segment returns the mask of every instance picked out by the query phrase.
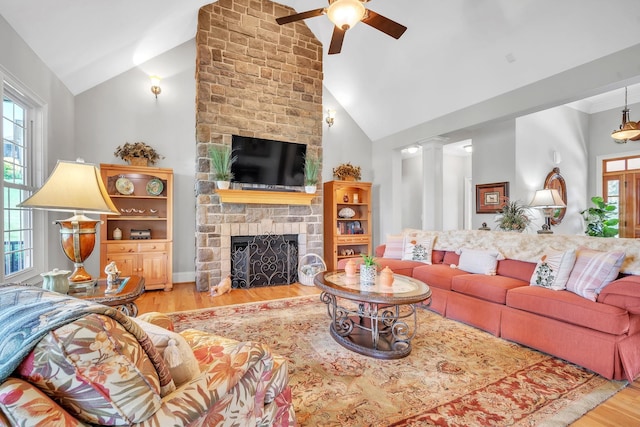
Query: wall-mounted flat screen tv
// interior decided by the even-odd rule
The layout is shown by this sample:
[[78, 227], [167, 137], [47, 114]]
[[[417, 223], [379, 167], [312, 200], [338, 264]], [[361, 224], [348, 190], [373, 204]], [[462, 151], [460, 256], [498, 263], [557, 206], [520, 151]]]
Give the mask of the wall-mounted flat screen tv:
[[270, 186], [304, 186], [304, 161], [306, 153], [306, 145], [273, 140], [232, 135], [232, 142], [233, 155], [237, 156], [237, 160], [232, 164], [233, 182], [248, 184], [258, 184]]

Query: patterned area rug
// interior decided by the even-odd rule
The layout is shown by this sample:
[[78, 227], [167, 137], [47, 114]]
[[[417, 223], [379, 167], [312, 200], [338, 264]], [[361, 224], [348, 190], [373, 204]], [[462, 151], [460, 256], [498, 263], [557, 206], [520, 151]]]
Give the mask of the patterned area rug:
[[395, 360], [378, 360], [349, 351], [335, 342], [329, 335], [329, 320], [325, 305], [315, 296], [176, 313], [171, 314], [177, 330], [195, 328], [240, 340], [253, 340], [269, 344], [274, 352], [288, 358], [290, 377], [298, 423], [303, 426], [541, 426], [565, 426], [624, 387], [626, 382], [609, 381], [596, 374], [547, 355], [495, 337], [482, 331], [448, 319], [424, 309], [418, 311], [419, 330], [413, 341], [413, 350], [406, 358]]

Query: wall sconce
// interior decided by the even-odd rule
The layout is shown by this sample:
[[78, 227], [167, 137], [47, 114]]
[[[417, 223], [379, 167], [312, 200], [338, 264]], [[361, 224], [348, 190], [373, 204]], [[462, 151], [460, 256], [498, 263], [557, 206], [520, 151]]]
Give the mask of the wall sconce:
[[151, 92], [155, 95], [156, 99], [161, 92], [160, 82], [160, 78], [157, 76], [152, 76], [150, 77], [152, 86], [151, 87]]
[[330, 127], [334, 124], [335, 118], [335, 110], [331, 109], [327, 109], [327, 116], [325, 120], [329, 127]]
[[468, 153], [472, 153], [473, 151], [473, 146], [471, 145], [467, 145], [463, 146], [464, 151]]

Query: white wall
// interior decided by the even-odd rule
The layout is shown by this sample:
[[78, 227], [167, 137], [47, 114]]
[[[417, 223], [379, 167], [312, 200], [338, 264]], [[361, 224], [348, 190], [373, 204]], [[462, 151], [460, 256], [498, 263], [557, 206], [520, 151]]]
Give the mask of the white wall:
[[[49, 175], [59, 159], [68, 160], [74, 160], [75, 156], [73, 144], [74, 138], [74, 110], [73, 95], [15, 32], [0, 15], [0, 72], [25, 87], [44, 104], [45, 113], [44, 134], [45, 151], [41, 173], [46, 179]], [[46, 219], [45, 254], [47, 258], [43, 263], [46, 270], [55, 268], [70, 269], [72, 264], [63, 253], [60, 247], [60, 237], [59, 228], [51, 224], [53, 220], [67, 218], [69, 213], [46, 213], [36, 212], [36, 215], [46, 215]], [[98, 258], [95, 253], [92, 257]]]
[[339, 165], [348, 162], [355, 166], [361, 166], [361, 181], [372, 182], [374, 173], [371, 166], [372, 146], [371, 141], [327, 89], [323, 85], [323, 106], [325, 119], [327, 109], [332, 109], [336, 111], [335, 122], [333, 126], [329, 127], [323, 118], [323, 134], [322, 138], [323, 154], [322, 182], [334, 180], [332, 169]]
[[[402, 195], [402, 216], [401, 229], [407, 228], [422, 229], [422, 207], [424, 191], [423, 190], [423, 167], [422, 156], [420, 154], [402, 159], [402, 184], [399, 190]], [[385, 239], [378, 239], [379, 242]]]
[[[515, 153], [514, 149], [515, 129], [513, 122], [515, 118], [553, 107], [622, 86], [625, 81], [638, 78], [639, 71], [636, 62], [628, 60], [640, 56], [640, 43], [632, 47], [507, 93], [383, 138], [374, 142], [372, 165], [375, 171], [374, 180], [380, 199], [378, 215], [379, 219], [378, 230], [373, 232], [379, 235], [393, 232], [395, 225], [393, 176], [394, 168], [389, 166], [397, 149], [433, 138], [446, 137], [454, 133], [464, 131], [465, 135], [454, 140], [472, 139], [474, 144], [473, 184], [501, 181], [515, 182]], [[476, 144], [478, 127], [494, 126], [494, 122], [511, 122], [513, 137], [509, 148], [507, 140], [493, 142], [484, 137], [488, 145], [481, 153], [477, 153]], [[478, 228], [483, 221], [474, 213], [473, 227]], [[527, 194], [516, 194], [516, 197], [523, 197]], [[485, 221], [493, 219], [483, 215]], [[482, 159], [475, 160], [478, 154]], [[620, 122], [618, 117], [613, 123]]]
[[509, 182], [509, 199], [522, 200], [523, 195], [518, 190], [515, 185], [515, 153], [516, 147], [515, 124], [513, 120], [503, 122], [490, 124], [479, 129], [472, 136], [473, 145], [472, 168], [472, 178], [474, 193], [472, 228], [477, 230], [485, 221], [490, 229], [495, 228], [495, 214], [479, 214], [475, 212], [476, 203], [475, 196], [475, 186], [479, 184], [485, 184], [503, 182]]
[[443, 170], [445, 171], [443, 182], [443, 201], [442, 205], [443, 213], [443, 217], [442, 230], [457, 230], [464, 229], [465, 201], [465, 178], [470, 178], [472, 175], [472, 156], [447, 155], [446, 152], [443, 158]]
[[[537, 189], [543, 189], [546, 176], [557, 166], [565, 180], [567, 191], [567, 208], [561, 224], [551, 227], [555, 234], [582, 234], [584, 230], [580, 211], [586, 208], [587, 183], [590, 176], [595, 176], [596, 170], [589, 167], [587, 162], [589, 135], [589, 115], [565, 106], [561, 106], [518, 118], [516, 122], [516, 174], [515, 183], [523, 202], [530, 203]], [[540, 211], [534, 209], [536, 230], [545, 222]], [[561, 162], [557, 165], [553, 161], [554, 150], [560, 156]]]
[[[640, 141], [630, 141], [625, 144], [618, 144], [614, 142], [610, 135], [613, 130], [618, 128], [621, 121], [621, 108], [601, 112], [590, 115], [589, 128], [589, 132], [590, 138], [588, 147], [589, 151], [589, 161], [588, 165], [590, 170], [601, 170], [601, 158], [612, 157], [623, 155], [635, 155], [640, 154]], [[597, 195], [602, 196], [602, 183], [601, 179], [597, 179], [597, 174], [589, 174], [587, 193], [587, 205], [584, 207], [591, 207], [590, 198]], [[635, 121], [640, 121], [640, 103], [629, 105], [630, 115], [630, 120]]]
[[[195, 194], [194, 190], [196, 149], [195, 134], [195, 41], [191, 40], [143, 64], [76, 96], [75, 101], [76, 118], [75, 123], [76, 153], [90, 162], [124, 164], [122, 160], [113, 155], [117, 146], [130, 142], [142, 141], [152, 146], [164, 157], [154, 166], [174, 169], [174, 215], [173, 282], [195, 281]], [[162, 91], [157, 100], [151, 92], [149, 76], [153, 74], [160, 75]], [[90, 272], [99, 269], [99, 257], [90, 257]]]

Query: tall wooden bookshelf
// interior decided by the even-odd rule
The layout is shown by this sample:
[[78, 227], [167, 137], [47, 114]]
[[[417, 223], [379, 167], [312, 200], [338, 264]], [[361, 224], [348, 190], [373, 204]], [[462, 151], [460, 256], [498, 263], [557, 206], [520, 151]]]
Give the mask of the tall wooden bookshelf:
[[362, 254], [372, 255], [371, 188], [371, 183], [355, 181], [330, 181], [324, 183], [324, 256], [328, 271], [336, 270], [340, 259], [353, 257]]
[[[162, 289], [168, 291], [172, 290], [172, 244], [173, 222], [173, 171], [169, 169], [139, 166], [100, 164], [102, 178], [108, 193], [121, 215], [102, 215], [100, 255], [101, 274], [104, 278], [104, 267], [114, 260], [123, 277], [137, 275], [145, 278], [145, 290]], [[120, 229], [121, 238], [117, 239], [113, 232]]]

